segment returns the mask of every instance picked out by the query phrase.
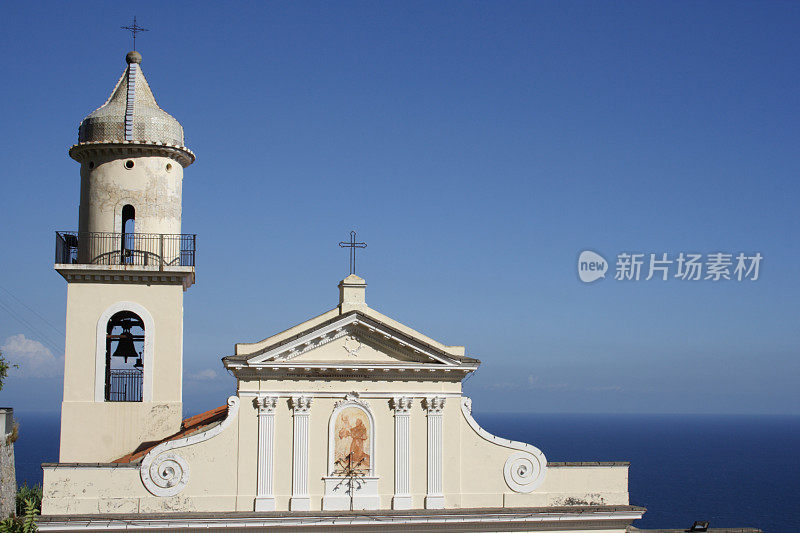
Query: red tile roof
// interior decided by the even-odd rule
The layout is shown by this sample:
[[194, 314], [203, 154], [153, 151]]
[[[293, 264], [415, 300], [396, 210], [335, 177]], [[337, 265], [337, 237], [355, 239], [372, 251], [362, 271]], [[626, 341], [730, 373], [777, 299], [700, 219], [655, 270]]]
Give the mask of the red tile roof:
[[114, 463], [130, 463], [138, 461], [154, 448], [162, 443], [174, 440], [194, 434], [203, 431], [209, 426], [225, 419], [228, 407], [227, 404], [183, 420], [180, 429], [177, 433], [158, 441], [151, 441], [142, 443], [136, 450], [111, 462]]

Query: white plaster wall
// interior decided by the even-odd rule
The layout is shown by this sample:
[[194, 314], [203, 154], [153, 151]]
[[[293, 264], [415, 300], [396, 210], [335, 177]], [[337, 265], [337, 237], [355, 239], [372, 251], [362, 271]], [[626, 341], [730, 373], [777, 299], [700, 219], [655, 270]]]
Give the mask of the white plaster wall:
[[[256, 494], [257, 448], [257, 411], [250, 398], [242, 398], [237, 420], [220, 434], [204, 442], [173, 450], [186, 460], [190, 468], [190, 479], [183, 491], [176, 496], [161, 498], [152, 495], [142, 487], [138, 468], [87, 468], [61, 467], [45, 470], [45, 514], [71, 514], [105, 512], [219, 511], [251, 511]], [[461, 413], [459, 400], [449, 397], [444, 410], [444, 460], [443, 483], [446, 507], [533, 507], [575, 505], [623, 505], [628, 503], [626, 466], [558, 466], [548, 468], [545, 482], [530, 494], [515, 493], [504, 483], [503, 466], [512, 450], [485, 440], [469, 426]], [[381, 509], [390, 509], [394, 486], [394, 427], [393, 414], [386, 398], [365, 398], [360, 398], [368, 403], [375, 419], [375, 448], [373, 456]], [[316, 397], [312, 402], [309, 431], [309, 493], [312, 510], [320, 510], [324, 493], [323, 477], [328, 469], [328, 424], [337, 398]], [[286, 393], [281, 395], [275, 410], [275, 452], [273, 468], [276, 510], [287, 511], [292, 493], [292, 414]], [[426, 413], [416, 398], [411, 411], [411, 491], [413, 508], [424, 508], [426, 490]]]
[[108, 467], [62, 466], [44, 469], [44, 483], [43, 514], [69, 514], [119, 512], [212, 511], [232, 511], [236, 509], [237, 494], [239, 485], [237, 466], [239, 455], [239, 434], [238, 427], [235, 423], [223, 432], [206, 441], [170, 451], [186, 459], [190, 469], [188, 482], [182, 493], [169, 497], [158, 497], [147, 491], [142, 483], [139, 467]]
[[[336, 403], [355, 391], [359, 399], [369, 405], [374, 418], [374, 451], [372, 458], [378, 482], [380, 508], [390, 510], [394, 493], [394, 414], [388, 402], [392, 396], [407, 396], [413, 399], [410, 416], [410, 492], [413, 508], [424, 508], [427, 491], [427, 414], [422, 404], [423, 397], [444, 396], [442, 485], [446, 507], [528, 507], [601, 504], [627, 504], [627, 466], [569, 466], [548, 468], [544, 482], [531, 493], [515, 493], [506, 483], [503, 472], [506, 460], [516, 449], [499, 444], [470, 426], [461, 409], [460, 382], [355, 380], [324, 380], [311, 377], [302, 379], [240, 380], [239, 385], [240, 404], [238, 419], [220, 434], [206, 441], [174, 450], [188, 462], [191, 473], [186, 487], [176, 496], [160, 498], [143, 491], [138, 471], [119, 470], [112, 475], [125, 481], [118, 486], [108, 481], [106, 469], [57, 470], [46, 475], [47, 492], [55, 499], [74, 499], [74, 504], [48, 503], [48, 510], [60, 505], [58, 512], [99, 512], [98, 509], [135, 507], [139, 511], [251, 511], [256, 496], [258, 448], [258, 413], [252, 401], [258, 396], [276, 396], [273, 475], [276, 510], [287, 511], [292, 494], [293, 442], [293, 413], [288, 400], [295, 395], [312, 397], [309, 419], [308, 493], [311, 510], [321, 510], [324, 493], [323, 477], [329, 474], [329, 423]], [[106, 451], [127, 444], [115, 457], [131, 451], [141, 440], [142, 431], [152, 431], [152, 405], [94, 403], [86, 400], [92, 387], [79, 385], [93, 371], [92, 358], [80, 355], [93, 347], [76, 342], [69, 343], [71, 351], [66, 378], [77, 382], [68, 389], [84, 394], [64, 401], [62, 461], [99, 461], [98, 446]], [[71, 283], [69, 305], [83, 306], [81, 312], [71, 314], [67, 332], [94, 329], [93, 322], [85, 317], [99, 315], [109, 302], [103, 300], [121, 287]], [[156, 324], [169, 323], [183, 294], [178, 286], [125, 286], [125, 298], [133, 295], [153, 314]], [[158, 380], [158, 405], [172, 406], [179, 413], [180, 402], [172, 402], [175, 383], [180, 383], [179, 337], [167, 338], [169, 347], [164, 353], [169, 380]], [[131, 493], [131, 483], [138, 487]], [[136, 475], [133, 481], [124, 476]]]
[[187, 485], [181, 493], [171, 497], [159, 497], [147, 494], [140, 504], [142, 512], [159, 512], [178, 508], [188, 511], [212, 511], [219, 510], [232, 511], [236, 509], [236, 500], [238, 483], [237, 476], [237, 464], [240, 457], [238, 425], [234, 423], [221, 433], [208, 440], [192, 445], [171, 450], [171, 452], [183, 457], [190, 466], [190, 473]]
[[460, 411], [460, 398], [448, 398], [443, 409], [443, 475], [442, 484], [446, 507], [458, 508], [462, 507], [461, 496], [462, 477], [465, 473], [463, 469], [470, 469], [474, 458], [468, 458], [465, 462], [460, 447], [461, 427], [464, 423]]
[[[62, 410], [60, 462], [100, 462], [113, 460], [134, 450], [141, 442], [163, 438], [178, 430], [181, 419], [183, 292], [182, 285], [151, 285], [72, 282], [68, 285], [64, 387]], [[131, 301], [143, 306], [153, 318], [155, 325], [153, 334], [152, 401], [139, 403], [95, 402], [95, 379], [103, 380], [105, 376], [96, 376], [97, 322], [106, 309], [119, 301]]]
[[461, 503], [463, 507], [485, 506], [516, 507], [574, 505], [628, 505], [628, 466], [576, 466], [548, 467], [543, 483], [530, 493], [516, 493], [506, 484], [503, 471], [506, 461], [516, 450], [489, 442], [475, 432], [459, 412], [462, 421], [459, 426], [460, 442]]
[[[358, 391], [361, 399], [369, 405], [375, 420], [375, 475], [379, 477], [378, 492], [382, 508], [390, 508], [394, 491], [394, 414], [388, 402], [393, 395], [414, 396], [414, 403], [410, 413], [411, 467], [411, 495], [415, 507], [423, 507], [427, 488], [427, 424], [426, 413], [422, 406], [422, 397], [447, 394], [452, 405], [459, 406], [460, 382], [394, 381], [349, 381], [263, 380], [259, 381], [239, 381], [239, 390], [243, 395], [239, 426], [243, 432], [239, 470], [241, 474], [239, 510], [252, 510], [252, 500], [255, 496], [257, 455], [257, 412], [251, 403], [256, 394], [279, 396], [275, 412], [274, 485], [277, 510], [288, 510], [292, 491], [292, 472], [293, 420], [288, 398], [293, 396], [308, 395], [313, 397], [309, 422], [309, 493], [312, 510], [321, 510], [324, 493], [323, 476], [328, 475], [328, 441], [330, 417], [335, 408], [335, 403], [351, 392]], [[445, 492], [458, 493], [458, 455], [449, 448], [444, 450], [445, 468], [457, 472], [445, 478]], [[458, 412], [446, 412], [444, 429], [446, 446], [450, 435], [458, 435]]]
[[[395, 363], [403, 361], [413, 362], [419, 360], [407, 356], [399, 350], [394, 351], [391, 356], [385, 352], [385, 348], [378, 349], [366, 341], [360, 339], [356, 343], [347, 336], [343, 336], [319, 347], [302, 354], [292, 359], [292, 363], [300, 364], [304, 362], [337, 362], [341, 364], [343, 357], [351, 357], [353, 363], [364, 363], [368, 362], [381, 363]], [[357, 350], [354, 355], [347, 355], [345, 345]]]
[[141, 482], [138, 468], [103, 468], [57, 467], [58, 468], [44, 468], [42, 510], [42, 515], [67, 514], [116, 513], [139, 512], [139, 501], [148, 494]]
[[112, 402], [64, 402], [62, 404], [60, 443], [60, 462], [106, 462], [115, 460], [135, 450], [141, 443], [160, 439], [175, 433], [179, 429], [182, 413], [182, 404], [178, 402], [138, 402], [134, 403]]
[[[238, 433], [238, 445], [239, 455], [236, 467], [237, 485], [237, 498], [234, 510], [243, 511], [253, 511], [257, 485], [258, 430], [258, 412], [250, 398], [244, 398], [240, 403], [238, 419], [234, 428]], [[287, 406], [276, 406], [276, 412], [283, 408]]]
[[[619, 466], [561, 466], [549, 467], [547, 476], [544, 482], [536, 491], [547, 495], [545, 505], [551, 506], [593, 504], [598, 505], [629, 505], [628, 480], [628, 466]], [[507, 501], [514, 506], [525, 504], [519, 502], [524, 495], [511, 494], [507, 496]]]

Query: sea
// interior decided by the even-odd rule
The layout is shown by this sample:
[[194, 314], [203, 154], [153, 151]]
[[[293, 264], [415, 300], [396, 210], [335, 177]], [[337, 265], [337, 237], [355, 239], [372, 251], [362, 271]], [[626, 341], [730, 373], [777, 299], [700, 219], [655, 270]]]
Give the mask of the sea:
[[[629, 486], [631, 504], [648, 508], [643, 519], [634, 524], [641, 528], [689, 528], [695, 520], [709, 521], [712, 527], [758, 527], [766, 533], [800, 533], [800, 416], [756, 415], [528, 414], [477, 413], [473, 414], [481, 426], [496, 435], [533, 444], [542, 450], [550, 461], [630, 461]], [[59, 418], [57, 413], [37, 413], [15, 412], [20, 428], [15, 450], [18, 483], [36, 484], [42, 481], [41, 463], [58, 461]]]

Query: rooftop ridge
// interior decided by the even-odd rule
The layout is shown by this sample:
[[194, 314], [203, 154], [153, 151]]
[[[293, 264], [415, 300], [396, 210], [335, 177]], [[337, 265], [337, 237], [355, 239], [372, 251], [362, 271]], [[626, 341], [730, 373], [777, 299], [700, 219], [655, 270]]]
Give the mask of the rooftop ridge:
[[125, 140], [129, 141], [133, 141], [133, 133], [134, 111], [136, 84], [136, 77], [138, 70], [138, 63], [132, 63], [128, 65], [127, 90], [127, 96], [125, 116]]

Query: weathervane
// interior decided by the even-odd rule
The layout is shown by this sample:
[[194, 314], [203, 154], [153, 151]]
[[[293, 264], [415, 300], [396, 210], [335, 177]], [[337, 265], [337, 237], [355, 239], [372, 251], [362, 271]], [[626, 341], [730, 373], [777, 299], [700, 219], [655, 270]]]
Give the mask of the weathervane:
[[131, 32], [133, 39], [133, 50], [136, 51], [135, 41], [137, 32], [144, 32], [149, 30], [140, 26], [138, 26], [136, 20], [135, 15], [133, 19], [133, 24], [128, 26], [122, 26], [121, 29], [127, 30]]
[[355, 274], [356, 262], [356, 248], [366, 248], [367, 244], [363, 242], [356, 242], [356, 232], [351, 230], [350, 235], [350, 242], [344, 241], [339, 242], [339, 246], [343, 248], [350, 248], [350, 274]]

